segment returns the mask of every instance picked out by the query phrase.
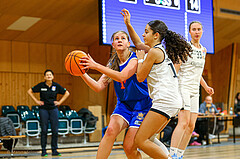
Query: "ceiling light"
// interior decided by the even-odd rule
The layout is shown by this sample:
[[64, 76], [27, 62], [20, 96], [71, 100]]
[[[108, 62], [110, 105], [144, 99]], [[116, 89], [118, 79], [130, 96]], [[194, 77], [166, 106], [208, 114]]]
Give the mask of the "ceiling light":
[[7, 30], [11, 30], [22, 31], [26, 31], [28, 29], [40, 20], [42, 19], [40, 18], [32, 17], [22, 16], [8, 27]]

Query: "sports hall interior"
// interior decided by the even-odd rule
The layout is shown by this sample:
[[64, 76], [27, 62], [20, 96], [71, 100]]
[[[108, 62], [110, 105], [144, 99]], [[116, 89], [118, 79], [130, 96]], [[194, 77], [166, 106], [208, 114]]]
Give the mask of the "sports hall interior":
[[[7, 105], [12, 105], [16, 108], [19, 105], [27, 105], [30, 107], [36, 105], [27, 93], [27, 90], [39, 82], [43, 81], [43, 72], [47, 69], [52, 69], [55, 74], [55, 82], [59, 83], [70, 92], [70, 96], [63, 104], [68, 105], [74, 110], [78, 111], [82, 108], [87, 108], [91, 107], [92, 112], [99, 118], [96, 131], [90, 142], [99, 142], [102, 134], [102, 121], [106, 127], [115, 104], [116, 100], [113, 83], [109, 84], [109, 88], [97, 93], [90, 89], [81, 78], [70, 75], [66, 70], [64, 66], [64, 61], [67, 54], [73, 50], [81, 50], [91, 55], [96, 62], [106, 65], [110, 56], [111, 46], [107, 45], [99, 45], [99, 9], [98, 0], [70, 0], [66, 1], [62, 0], [0, 0], [0, 101], [0, 106]], [[215, 54], [207, 54], [203, 76], [207, 83], [214, 88], [215, 92], [213, 99], [214, 103], [224, 103], [224, 110], [229, 111], [230, 107], [234, 107], [234, 100], [235, 96], [240, 90], [240, 0], [213, 0], [214, 12], [214, 30]], [[11, 30], [7, 28], [22, 16], [35, 17], [39, 18], [35, 24], [31, 26], [25, 31]], [[101, 75], [99, 72], [90, 70], [88, 73], [97, 80]], [[202, 101], [207, 94], [202, 88]], [[230, 122], [229, 128], [233, 127]], [[238, 148], [234, 147], [230, 150]], [[123, 156], [118, 158], [124, 158], [124, 154]], [[118, 22], [123, 24], [123, 21]]]

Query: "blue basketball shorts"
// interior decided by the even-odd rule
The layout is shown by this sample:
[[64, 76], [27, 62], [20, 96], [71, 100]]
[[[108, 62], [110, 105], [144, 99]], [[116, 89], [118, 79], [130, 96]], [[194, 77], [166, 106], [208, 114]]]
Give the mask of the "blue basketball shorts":
[[132, 127], [139, 128], [144, 118], [150, 109], [152, 105], [152, 100], [149, 98], [145, 98], [145, 99], [138, 101], [124, 102], [118, 101], [116, 105], [116, 107], [112, 114], [112, 116], [115, 115], [117, 115], [121, 117], [128, 123], [129, 127]]

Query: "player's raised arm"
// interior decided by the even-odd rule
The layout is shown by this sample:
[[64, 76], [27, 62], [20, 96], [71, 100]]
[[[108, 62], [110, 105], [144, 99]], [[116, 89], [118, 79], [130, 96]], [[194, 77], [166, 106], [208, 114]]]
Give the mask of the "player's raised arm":
[[130, 22], [130, 17], [131, 17], [130, 13], [127, 9], [123, 9], [122, 12], [120, 12], [123, 16], [124, 17], [124, 21], [128, 30], [130, 37], [132, 40], [136, 48], [140, 50], [145, 50], [143, 51], [148, 52], [150, 48], [150, 47], [144, 44], [141, 40], [139, 36], [138, 36]]

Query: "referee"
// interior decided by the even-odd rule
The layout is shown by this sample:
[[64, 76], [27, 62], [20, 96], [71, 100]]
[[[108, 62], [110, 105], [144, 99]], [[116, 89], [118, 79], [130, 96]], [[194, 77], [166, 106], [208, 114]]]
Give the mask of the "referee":
[[[41, 106], [39, 112], [40, 116], [41, 134], [41, 144], [42, 152], [41, 156], [45, 157], [49, 155], [46, 152], [47, 137], [48, 121], [49, 119], [51, 124], [52, 134], [51, 147], [53, 156], [61, 156], [61, 154], [57, 151], [58, 145], [57, 147], [58, 135], [58, 110], [57, 106], [62, 104], [68, 97], [70, 95], [68, 91], [56, 82], [53, 82], [54, 76], [54, 74], [52, 70], [48, 69], [44, 72], [44, 76], [45, 82], [42, 82], [31, 88], [27, 91], [28, 93], [37, 104]], [[33, 93], [40, 93], [40, 100], [37, 100]], [[57, 96], [57, 94], [63, 94], [62, 98], [58, 101], [56, 100]]]

